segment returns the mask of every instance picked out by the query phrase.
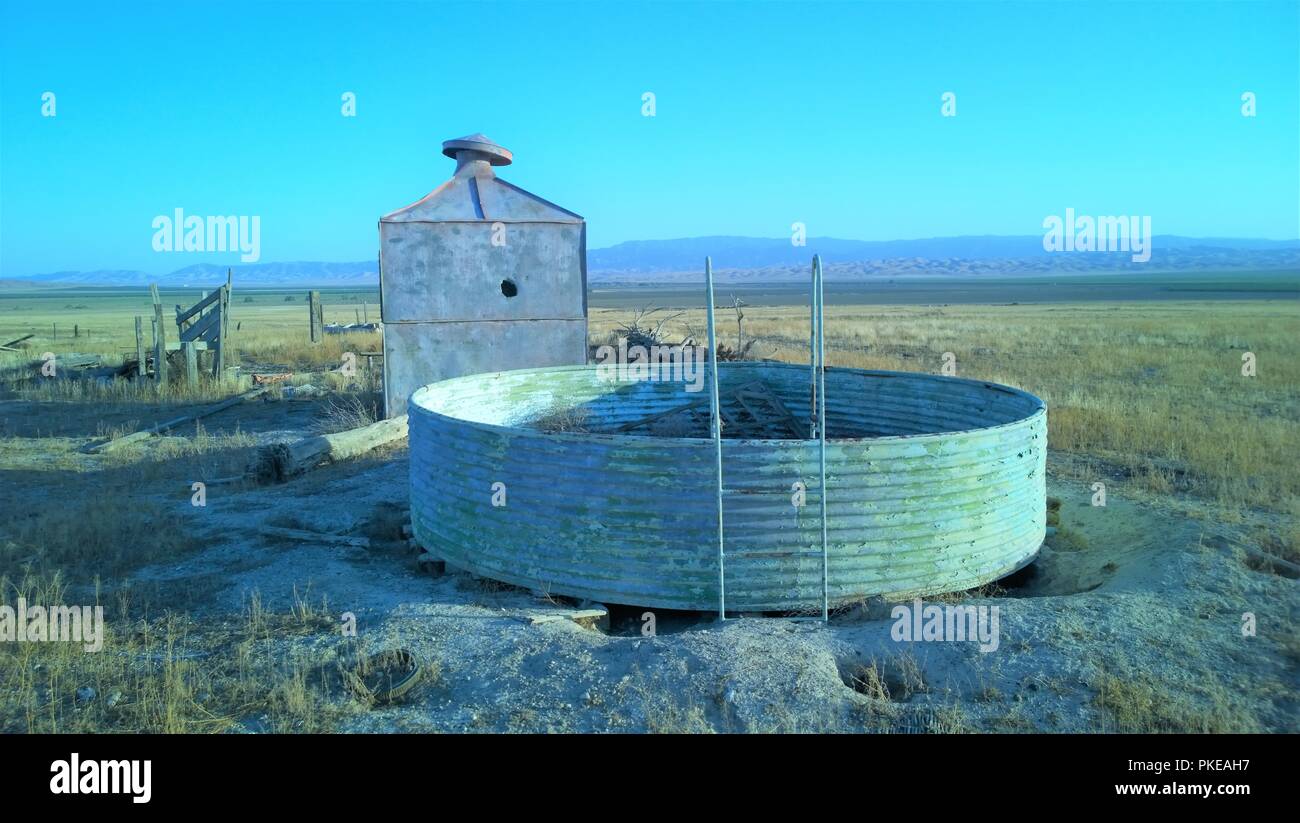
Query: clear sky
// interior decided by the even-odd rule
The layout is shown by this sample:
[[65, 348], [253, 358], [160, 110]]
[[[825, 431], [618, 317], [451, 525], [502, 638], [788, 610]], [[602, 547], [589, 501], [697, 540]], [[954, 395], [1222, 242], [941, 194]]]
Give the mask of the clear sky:
[[[480, 130], [516, 153], [502, 177], [587, 217], [591, 248], [632, 240], [722, 234], [781, 237], [799, 220], [811, 235], [872, 240], [974, 234], [1039, 234], [1049, 214], [1151, 215], [1155, 234], [1285, 238], [1300, 237], [1300, 18], [1297, 3], [819, 3], [495, 4], [316, 2], [6, 3], [0, 36], [0, 277], [70, 269], [129, 268], [161, 273], [197, 262], [236, 262], [237, 255], [161, 255], [151, 247], [155, 215], [259, 215], [262, 261], [374, 259], [378, 216], [418, 199], [452, 174], [453, 162], [440, 155], [440, 141]], [[356, 117], [341, 116], [343, 92], [356, 94]], [[957, 116], [941, 116], [943, 93], [956, 94]], [[1256, 117], [1242, 117], [1242, 93], [1256, 95]], [[42, 117], [42, 93], [54, 92], [56, 117]], [[641, 114], [644, 92], [656, 94], [655, 117]]]

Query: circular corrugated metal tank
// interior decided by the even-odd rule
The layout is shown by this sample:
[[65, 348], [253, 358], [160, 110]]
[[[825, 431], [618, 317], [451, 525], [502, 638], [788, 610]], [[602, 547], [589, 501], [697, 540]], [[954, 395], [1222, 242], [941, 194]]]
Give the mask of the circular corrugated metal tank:
[[[412, 526], [420, 543], [453, 566], [512, 584], [602, 602], [677, 609], [717, 610], [719, 597], [714, 443], [708, 438], [610, 433], [622, 425], [693, 402], [707, 402], [706, 380], [610, 382], [597, 366], [574, 366], [468, 375], [421, 387], [409, 399]], [[1046, 410], [1041, 400], [1021, 390], [986, 382], [920, 374], [831, 368], [826, 370], [829, 589], [832, 605], [875, 595], [896, 598], [968, 589], [1007, 575], [1031, 561], [1045, 537]], [[723, 439], [727, 611], [818, 611], [822, 606], [822, 572], [817, 440], [806, 439]], [[722, 395], [759, 381], [807, 428], [810, 385], [809, 367], [769, 362], [721, 363]], [[555, 432], [538, 426], [558, 415], [575, 421]], [[806, 486], [806, 505], [794, 506], [795, 483]]]

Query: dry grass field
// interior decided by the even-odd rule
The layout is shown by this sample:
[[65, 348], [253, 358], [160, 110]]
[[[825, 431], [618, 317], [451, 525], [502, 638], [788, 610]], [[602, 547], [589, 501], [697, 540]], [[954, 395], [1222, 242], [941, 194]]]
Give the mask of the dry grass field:
[[[278, 366], [333, 392], [333, 400], [300, 404], [286, 424], [287, 400], [172, 432], [149, 446], [96, 458], [81, 450], [92, 439], [135, 429], [243, 388], [235, 383], [189, 386], [41, 379], [27, 365], [43, 353], [96, 353], [114, 363], [134, 349], [132, 317], [147, 312], [147, 299], [84, 295], [30, 302], [0, 299], [0, 342], [37, 330], [24, 352], [0, 354], [0, 602], [103, 604], [109, 626], [104, 653], [89, 654], [68, 643], [0, 643], [0, 731], [299, 731], [355, 728], [368, 709], [344, 688], [343, 663], [383, 638], [340, 638], [333, 628], [340, 607], [313, 591], [311, 575], [275, 581], [291, 587], [292, 597], [263, 597], [255, 588], [228, 598], [231, 575], [246, 570], [237, 552], [203, 574], [165, 574], [199, 557], [226, 526], [198, 529], [189, 499], [192, 479], [236, 474], [269, 429], [318, 430], [342, 405], [370, 395], [374, 385], [332, 374], [346, 351], [377, 351], [378, 335], [329, 336], [317, 346], [308, 342], [305, 298], [258, 292], [249, 303], [235, 292], [232, 363]], [[1147, 502], [1176, 518], [1231, 527], [1254, 545], [1291, 562], [1300, 562], [1300, 360], [1300, 302], [1260, 300], [1222, 303], [1149, 302], [990, 306], [828, 306], [826, 321], [829, 365], [939, 373], [946, 353], [953, 354], [958, 375], [1017, 385], [1046, 399], [1049, 410], [1049, 477], [1074, 489], [1102, 480], [1113, 497]], [[1199, 727], [1215, 731], [1286, 727], [1276, 716], [1247, 708], [1224, 686], [1187, 698], [1154, 691], [1150, 675], [1119, 666], [1089, 676], [1084, 686], [1051, 686], [1075, 694], [1091, 728], [1160, 731]], [[807, 356], [807, 312], [797, 308], [746, 308], [742, 329], [754, 357], [803, 362]], [[667, 700], [634, 670], [620, 689], [639, 693], [645, 708], [629, 728], [666, 731], [718, 729], [715, 709]], [[979, 700], [938, 696], [930, 730], [1033, 730], [1047, 723]], [[1285, 694], [1300, 656], [1292, 630], [1266, 658], [1269, 675], [1249, 697], [1294, 712]], [[334, 485], [382, 468], [381, 460], [308, 484], [305, 492], [381, 530], [355, 499], [329, 497]], [[611, 341], [630, 310], [595, 309], [589, 326], [592, 344]], [[694, 310], [664, 324], [668, 341], [703, 337], [703, 312]], [[856, 674], [867, 700], [889, 703], [874, 657]], [[327, 296], [326, 322], [351, 322], [362, 297]], [[546, 727], [523, 710], [487, 727], [525, 730]], [[807, 729], [807, 717], [741, 725], [750, 731]], [[718, 309], [720, 340], [736, 343], [737, 326], [731, 309]], [[493, 601], [500, 594], [461, 582], [470, 602]], [[879, 716], [861, 722], [827, 721], [836, 730], [877, 729]], [[1243, 354], [1254, 355], [1256, 376], [1242, 376]], [[1277, 612], [1295, 613], [1293, 586]], [[1211, 724], [1199, 707], [1203, 698], [1217, 707]], [[987, 683], [977, 693], [1006, 695]], [[618, 716], [588, 701], [588, 710]]]
[[[910, 307], [828, 306], [826, 311], [827, 365], [940, 374], [945, 352], [954, 354], [957, 375], [1014, 385], [1041, 396], [1048, 404], [1050, 448], [1122, 472], [1125, 479], [1153, 492], [1190, 492], [1222, 506], [1224, 517], [1248, 507], [1296, 515], [1300, 480], [1293, 458], [1300, 446], [1300, 362], [1288, 354], [1300, 340], [1300, 305], [1292, 301], [1217, 303], [1152, 302], [1049, 305]], [[744, 339], [757, 339], [750, 356], [805, 363], [808, 356], [808, 318], [806, 308], [744, 308]], [[704, 337], [704, 312], [688, 312], [664, 325], [669, 340]], [[597, 309], [590, 324], [593, 341], [610, 342], [628, 313]], [[730, 345], [738, 337], [733, 309], [719, 308], [718, 339]], [[1255, 356], [1256, 377], [1242, 376], [1242, 358], [1248, 351]]]

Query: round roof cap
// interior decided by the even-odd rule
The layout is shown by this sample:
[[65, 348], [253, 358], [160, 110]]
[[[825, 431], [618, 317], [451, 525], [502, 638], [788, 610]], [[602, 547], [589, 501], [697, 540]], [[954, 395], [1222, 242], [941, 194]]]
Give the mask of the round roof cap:
[[480, 132], [454, 139], [444, 141], [442, 153], [446, 156], [455, 159], [459, 151], [474, 151], [486, 155], [485, 159], [493, 166], [504, 166], [512, 163], [513, 155], [509, 150], [497, 144]]

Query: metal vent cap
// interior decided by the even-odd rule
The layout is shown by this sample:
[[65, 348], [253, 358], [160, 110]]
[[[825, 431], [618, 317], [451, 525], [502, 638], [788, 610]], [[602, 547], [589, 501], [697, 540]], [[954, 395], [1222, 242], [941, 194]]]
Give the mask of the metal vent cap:
[[445, 141], [444, 140], [442, 153], [449, 158], [460, 159], [459, 153], [467, 151], [476, 152], [484, 156], [476, 159], [485, 160], [494, 166], [502, 166], [511, 164], [513, 157], [512, 152], [496, 143], [481, 133], [477, 133]]

